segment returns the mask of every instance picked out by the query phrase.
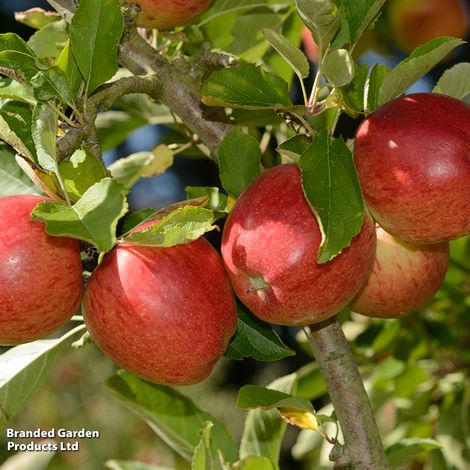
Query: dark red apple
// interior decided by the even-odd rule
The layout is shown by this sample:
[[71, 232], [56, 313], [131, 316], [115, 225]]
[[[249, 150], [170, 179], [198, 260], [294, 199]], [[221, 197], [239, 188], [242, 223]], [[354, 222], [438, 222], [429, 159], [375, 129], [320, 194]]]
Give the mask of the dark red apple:
[[361, 314], [374, 317], [393, 318], [401, 317], [412, 313], [432, 298], [441, 285], [447, 270], [449, 257], [449, 243], [445, 242], [436, 244], [416, 246], [404, 243], [393, 237], [377, 225], [377, 240], [376, 255], [371, 275], [351, 304], [351, 309]]
[[67, 322], [78, 308], [83, 288], [79, 241], [70, 238], [49, 236], [44, 230], [44, 223], [30, 220], [30, 213], [37, 204], [49, 200], [40, 196], [26, 195], [0, 197], [0, 224], [2, 228], [0, 232], [0, 344], [5, 345], [19, 344], [36, 340], [49, 334]]
[[320, 264], [316, 261], [322, 237], [318, 223], [305, 198], [301, 185], [300, 169], [296, 164], [285, 164], [269, 170], [251, 184], [238, 200], [228, 218], [223, 232], [222, 255], [237, 295], [255, 315], [267, 322], [286, 325], [305, 325], [318, 322], [334, 315], [349, 303], [367, 279], [373, 262], [375, 249], [375, 229], [371, 220], [368, 216], [360, 232], [343, 252], [327, 263]]
[[91, 336], [98, 346], [121, 367], [147, 380], [161, 384], [180, 385], [196, 383], [206, 378], [225, 351], [237, 325], [237, 319], [233, 291], [217, 251], [203, 238], [191, 242], [171, 247], [148, 247], [123, 243], [107, 254], [87, 283], [83, 303], [83, 314]]
[[125, 0], [129, 4], [138, 4], [141, 10], [138, 14], [136, 22], [137, 26], [146, 28], [167, 29], [183, 25], [193, 20], [207, 9], [213, 0]]
[[357, 131], [354, 147], [355, 164], [366, 202], [373, 216], [386, 231], [398, 238], [413, 244], [430, 244], [457, 238], [470, 233], [470, 106], [457, 99], [437, 94], [419, 93], [398, 98], [388, 103], [373, 113], [365, 120]]
[[393, 38], [404, 51], [411, 52], [419, 45], [432, 39], [442, 36], [450, 36], [463, 38], [467, 35], [470, 24], [468, 6], [465, 0], [389, 0], [387, 13]]

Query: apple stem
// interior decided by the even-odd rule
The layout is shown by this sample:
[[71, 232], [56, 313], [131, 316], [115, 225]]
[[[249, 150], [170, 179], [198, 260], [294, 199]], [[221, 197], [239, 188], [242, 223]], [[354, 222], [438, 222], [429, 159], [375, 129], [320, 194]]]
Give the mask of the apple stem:
[[392, 468], [387, 460], [372, 408], [356, 363], [339, 321], [334, 317], [318, 324], [312, 325], [305, 329], [311, 347], [326, 383], [330, 397], [342, 430], [344, 441], [343, 451], [330, 454], [330, 460], [336, 460], [335, 468], [345, 468], [357, 470], [388, 470]]

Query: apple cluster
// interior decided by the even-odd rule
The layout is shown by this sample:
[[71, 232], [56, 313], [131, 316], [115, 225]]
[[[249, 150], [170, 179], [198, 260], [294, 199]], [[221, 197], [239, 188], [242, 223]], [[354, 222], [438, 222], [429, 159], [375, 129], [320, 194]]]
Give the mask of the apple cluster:
[[121, 244], [106, 255], [83, 288], [81, 259], [79, 241], [68, 237], [52, 237], [45, 232], [43, 223], [31, 220], [30, 213], [38, 203], [49, 200], [43, 197], [28, 195], [0, 197], [0, 214], [3, 229], [0, 235], [0, 345], [13, 345], [37, 340], [53, 332], [69, 321], [78, 308], [83, 296], [82, 311], [89, 331], [96, 344], [119, 365], [145, 379], [155, 382], [175, 385], [199, 382], [207, 377], [215, 364], [224, 353], [238, 325], [233, 291], [218, 252], [203, 238], [188, 243], [166, 248]]
[[[83, 288], [79, 241], [65, 237], [53, 237], [45, 233], [43, 223], [30, 219], [30, 213], [37, 203], [49, 200], [41, 196], [21, 195], [0, 198], [0, 213], [3, 229], [0, 235], [0, 345], [11, 345], [36, 340], [56, 330], [70, 319], [82, 301], [82, 312], [91, 336], [98, 346], [120, 366], [149, 381], [177, 385], [196, 383], [206, 378], [225, 351], [237, 325], [234, 291], [255, 315], [269, 323], [302, 326], [326, 320], [348, 306], [358, 313], [380, 317], [399, 317], [413, 312], [430, 299], [442, 283], [449, 260], [449, 240], [470, 234], [470, 107], [459, 100], [443, 95], [424, 93], [401, 97], [387, 104], [366, 118], [357, 131], [354, 147], [354, 160], [367, 208], [362, 228], [341, 253], [326, 263], [316, 263], [323, 237], [322, 229], [304, 194], [298, 164], [283, 164], [267, 170], [247, 188], [234, 205], [223, 230], [221, 249], [222, 258], [204, 238], [171, 247], [140, 246], [129, 242], [122, 243], [106, 254]], [[134, 230], [142, 230], [148, 226], [144, 224]]]
[[[329, 262], [322, 264], [316, 262], [322, 239], [321, 229], [303, 194], [299, 167], [295, 164], [285, 164], [267, 171], [240, 196], [226, 222], [222, 243], [223, 259], [238, 297], [260, 318], [271, 323], [300, 326], [323, 321], [347, 306], [364, 315], [391, 318], [407, 315], [431, 299], [440, 286], [446, 273], [449, 257], [449, 241], [470, 233], [470, 107], [461, 101], [444, 95], [421, 93], [398, 98], [373, 113], [363, 121], [355, 137], [354, 160], [367, 208], [364, 223], [360, 232], [343, 251]], [[371, 222], [370, 213], [377, 224]]]

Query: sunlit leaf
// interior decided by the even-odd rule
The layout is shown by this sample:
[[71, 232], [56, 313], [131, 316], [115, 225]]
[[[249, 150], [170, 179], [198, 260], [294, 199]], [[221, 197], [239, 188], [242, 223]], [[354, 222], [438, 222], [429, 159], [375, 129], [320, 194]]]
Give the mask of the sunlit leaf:
[[110, 178], [105, 178], [88, 189], [78, 201], [71, 207], [61, 203], [45, 202], [38, 205], [32, 212], [32, 219], [46, 222], [46, 231], [50, 234], [56, 236], [67, 236], [83, 240], [95, 245], [100, 252], [106, 252], [112, 249], [116, 242], [116, 227], [119, 220], [127, 211], [128, 206], [121, 186]]

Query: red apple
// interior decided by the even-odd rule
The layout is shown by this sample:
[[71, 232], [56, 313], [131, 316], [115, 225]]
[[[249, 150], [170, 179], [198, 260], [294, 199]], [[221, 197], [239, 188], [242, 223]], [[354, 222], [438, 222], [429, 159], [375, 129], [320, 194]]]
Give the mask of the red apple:
[[319, 57], [319, 50], [318, 46], [315, 41], [310, 30], [305, 26], [304, 26], [302, 30], [301, 37], [302, 42], [305, 53], [310, 62], [315, 64], [318, 63]]
[[192, 242], [171, 247], [150, 247], [127, 244], [121, 244], [108, 254], [92, 275], [86, 286], [83, 303], [83, 314], [91, 336], [98, 346], [121, 367], [147, 380], [161, 384], [180, 385], [196, 383], [206, 378], [225, 351], [237, 325], [237, 319], [233, 292], [219, 256], [213, 247], [203, 238]]
[[129, 4], [136, 4], [140, 6], [140, 11], [137, 16], [136, 24], [141, 27], [148, 28], [167, 29], [183, 25], [193, 20], [207, 9], [213, 0], [125, 0]]
[[354, 153], [356, 167], [366, 202], [373, 216], [386, 231], [398, 238], [413, 244], [430, 244], [457, 238], [470, 232], [470, 106], [457, 99], [437, 94], [420, 93], [401, 97], [388, 103], [370, 115], [359, 128], [355, 138]]
[[49, 236], [44, 230], [44, 223], [30, 220], [30, 213], [37, 204], [49, 200], [40, 196], [26, 195], [0, 197], [0, 216], [2, 229], [0, 233], [0, 344], [5, 345], [19, 344], [36, 340], [49, 334], [67, 322], [78, 308], [83, 288], [79, 241], [70, 238]]
[[416, 246], [407, 244], [393, 237], [378, 226], [376, 226], [377, 240], [376, 255], [371, 275], [351, 304], [351, 309], [358, 313], [372, 317], [395, 318], [404, 316], [412, 313], [432, 298], [441, 285], [447, 270], [449, 257], [449, 243], [445, 242], [436, 244]]
[[343, 252], [327, 263], [320, 264], [316, 261], [322, 237], [318, 223], [305, 198], [302, 187], [299, 167], [295, 164], [285, 164], [267, 171], [247, 188], [238, 200], [228, 218], [223, 232], [222, 255], [237, 295], [255, 315], [267, 322], [286, 325], [305, 325], [318, 322], [334, 315], [351, 301], [366, 280], [373, 262], [375, 249], [375, 230], [371, 220], [368, 216], [360, 232]]
[[465, 0], [389, 0], [387, 11], [392, 35], [397, 44], [405, 51], [409, 53], [422, 43], [441, 36], [451, 36], [465, 38], [469, 28], [469, 11]]

